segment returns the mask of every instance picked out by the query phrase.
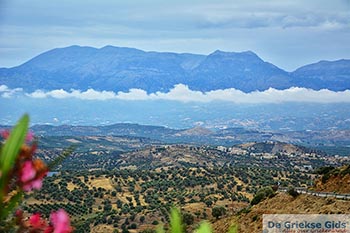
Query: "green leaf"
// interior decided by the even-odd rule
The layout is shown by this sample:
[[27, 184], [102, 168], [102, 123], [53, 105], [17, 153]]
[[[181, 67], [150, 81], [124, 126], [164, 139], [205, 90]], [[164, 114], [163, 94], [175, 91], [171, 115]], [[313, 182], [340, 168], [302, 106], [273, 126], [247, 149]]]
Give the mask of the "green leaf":
[[179, 212], [178, 209], [174, 208], [172, 208], [171, 211], [170, 222], [171, 228], [171, 232], [174, 233], [182, 233], [182, 226], [181, 217]]
[[6, 141], [1, 151], [0, 160], [0, 170], [2, 174], [2, 175], [6, 176], [14, 164], [19, 152], [21, 147], [24, 142], [28, 128], [29, 124], [29, 117], [27, 114], [22, 117], [14, 128], [11, 132], [9, 137]]
[[237, 233], [238, 231], [238, 226], [235, 224], [233, 225], [229, 228], [229, 232], [227, 233]]
[[22, 191], [18, 191], [10, 200], [8, 204], [1, 212], [2, 212], [1, 216], [4, 220], [10, 214], [20, 201], [22, 199], [23, 193]]
[[11, 132], [5, 143], [1, 149], [0, 154], [0, 174], [1, 172], [0, 181], [0, 220], [7, 216], [8, 212], [11, 211], [12, 205], [14, 205], [18, 202], [11, 202], [5, 209], [3, 199], [6, 194], [5, 192], [8, 180], [9, 173], [15, 163], [17, 157], [19, 153], [21, 147], [25, 140], [29, 124], [29, 116], [26, 114], [21, 118]]
[[212, 230], [210, 224], [208, 222], [204, 222], [202, 223], [201, 223], [199, 227], [195, 232], [196, 233], [212, 233]]
[[159, 225], [156, 229], [156, 233], [165, 233], [163, 225]]

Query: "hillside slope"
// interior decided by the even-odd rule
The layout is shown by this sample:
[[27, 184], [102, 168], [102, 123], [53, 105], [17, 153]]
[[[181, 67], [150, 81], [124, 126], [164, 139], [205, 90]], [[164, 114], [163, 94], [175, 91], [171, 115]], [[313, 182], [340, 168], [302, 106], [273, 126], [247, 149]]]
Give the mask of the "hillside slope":
[[[258, 232], [262, 232], [262, 228], [263, 214], [350, 214], [350, 201], [337, 199], [333, 197], [320, 197], [307, 194], [301, 194], [293, 197], [287, 193], [277, 192], [277, 194], [247, 209], [245, 209], [236, 215], [227, 217], [215, 222], [213, 225], [215, 232], [227, 232], [233, 224], [239, 226], [239, 232], [245, 233]], [[317, 191], [323, 192], [350, 193], [350, 165], [346, 166], [336, 168], [330, 167], [322, 167], [315, 171], [322, 176], [316, 179], [313, 189]]]
[[294, 198], [288, 194], [284, 193], [278, 193], [276, 196], [266, 200], [252, 207], [249, 213], [243, 213], [240, 215], [221, 219], [213, 224], [214, 232], [227, 232], [231, 225], [238, 224], [240, 233], [262, 232], [262, 215], [265, 214], [350, 214], [350, 201], [339, 200], [332, 198], [325, 198], [308, 195], [299, 195], [298, 197]]
[[350, 165], [349, 165], [339, 168], [335, 168], [327, 172], [320, 178], [315, 181], [315, 185], [314, 190], [324, 192], [332, 192], [349, 194], [350, 192]]

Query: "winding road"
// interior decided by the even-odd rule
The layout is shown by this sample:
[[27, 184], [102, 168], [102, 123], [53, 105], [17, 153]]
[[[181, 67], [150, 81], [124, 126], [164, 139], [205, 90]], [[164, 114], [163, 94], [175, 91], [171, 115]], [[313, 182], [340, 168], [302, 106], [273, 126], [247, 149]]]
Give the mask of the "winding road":
[[[299, 187], [294, 189], [300, 194], [305, 194], [322, 197], [334, 197], [338, 199], [349, 200], [350, 200], [350, 194], [341, 194], [329, 192], [320, 192], [307, 190], [306, 188]], [[278, 190], [278, 191], [283, 192], [287, 192], [289, 188], [285, 187], [280, 187]]]

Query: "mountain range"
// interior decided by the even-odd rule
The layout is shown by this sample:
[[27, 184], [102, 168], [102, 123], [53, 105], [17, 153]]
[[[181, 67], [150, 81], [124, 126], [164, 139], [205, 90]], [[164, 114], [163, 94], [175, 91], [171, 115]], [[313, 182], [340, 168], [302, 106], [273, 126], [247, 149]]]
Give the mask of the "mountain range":
[[63, 48], [57, 48], [43, 53], [16, 67], [0, 69], [0, 85], [5, 85], [11, 88], [22, 88], [26, 91], [63, 89], [68, 91], [72, 89], [86, 90], [92, 88], [96, 90], [121, 91], [126, 92], [133, 88], [143, 89], [149, 93], [153, 93], [158, 91], [167, 92], [177, 84], [181, 83], [187, 85], [191, 90], [208, 91], [220, 89], [234, 88], [246, 92], [266, 90], [270, 88], [285, 89], [292, 87], [304, 87], [316, 90], [325, 89], [340, 91], [350, 89], [350, 60], [322, 61], [301, 67], [292, 72], [288, 72], [270, 63], [263, 60], [253, 52], [249, 51], [243, 52], [224, 52], [218, 50], [208, 55], [202, 55], [186, 53], [152, 52], [147, 52], [133, 48], [106, 46], [99, 49], [91, 47], [72, 46]]

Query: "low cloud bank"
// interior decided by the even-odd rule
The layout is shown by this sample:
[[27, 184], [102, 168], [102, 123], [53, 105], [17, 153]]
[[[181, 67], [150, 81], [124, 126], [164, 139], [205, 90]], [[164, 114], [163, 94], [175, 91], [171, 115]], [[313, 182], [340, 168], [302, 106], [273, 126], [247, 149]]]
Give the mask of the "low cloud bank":
[[18, 88], [12, 89], [9, 88], [5, 85], [0, 85], [0, 96], [4, 98], [10, 98], [19, 93], [22, 93], [23, 91], [23, 89], [22, 88]]
[[187, 85], [179, 84], [166, 93], [158, 92], [149, 94], [145, 91], [140, 89], [130, 89], [129, 92], [120, 92], [116, 93], [112, 91], [97, 91], [93, 89], [89, 89], [85, 91], [76, 90], [66, 91], [61, 89], [59, 90], [46, 91], [38, 90], [31, 93], [24, 93], [22, 88], [11, 89], [4, 85], [0, 85], [0, 96], [4, 98], [11, 98], [21, 94], [31, 98], [54, 98], [58, 99], [73, 98], [84, 100], [126, 100], [130, 101], [139, 100], [168, 100], [184, 102], [200, 102], [225, 101], [239, 103], [272, 103], [291, 102], [336, 103], [345, 102], [350, 103], [350, 90], [336, 92], [325, 89], [317, 91], [304, 88], [294, 87], [284, 90], [278, 90], [273, 88], [263, 91], [256, 91], [248, 93], [243, 92], [234, 88], [204, 92], [190, 90]]

